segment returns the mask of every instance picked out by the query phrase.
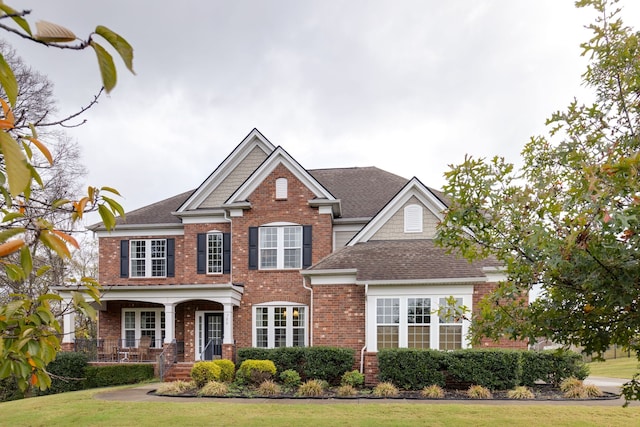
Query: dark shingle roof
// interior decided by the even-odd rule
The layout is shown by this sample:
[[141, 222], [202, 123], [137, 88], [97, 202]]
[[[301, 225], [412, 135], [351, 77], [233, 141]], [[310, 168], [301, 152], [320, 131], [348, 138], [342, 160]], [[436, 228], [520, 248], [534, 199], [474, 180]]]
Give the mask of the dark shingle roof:
[[309, 269], [309, 271], [320, 270], [349, 269], [357, 268], [357, 281], [404, 280], [427, 280], [473, 278], [486, 276], [481, 267], [498, 265], [490, 261], [482, 263], [470, 263], [465, 259], [446, 253], [445, 249], [435, 245], [433, 240], [416, 240], [369, 241], [342, 248], [322, 260]]
[[191, 190], [180, 194], [126, 213], [126, 219], [118, 218], [117, 225], [160, 224], [180, 224], [181, 220], [171, 213], [176, 211], [187, 199], [195, 190]]
[[324, 169], [308, 170], [310, 174], [337, 198], [342, 202], [342, 218], [355, 218], [372, 217], [390, 201], [392, 197], [396, 195], [409, 180], [375, 167], [354, 167], [352, 168]]

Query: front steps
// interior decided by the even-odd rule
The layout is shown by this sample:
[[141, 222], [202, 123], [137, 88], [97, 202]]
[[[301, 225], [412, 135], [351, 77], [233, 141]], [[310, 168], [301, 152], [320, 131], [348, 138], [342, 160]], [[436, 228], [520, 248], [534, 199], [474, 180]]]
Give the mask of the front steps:
[[194, 362], [177, 362], [179, 363], [172, 364], [167, 371], [164, 378], [164, 382], [170, 382], [179, 380], [186, 381], [191, 381], [190, 373], [194, 365]]

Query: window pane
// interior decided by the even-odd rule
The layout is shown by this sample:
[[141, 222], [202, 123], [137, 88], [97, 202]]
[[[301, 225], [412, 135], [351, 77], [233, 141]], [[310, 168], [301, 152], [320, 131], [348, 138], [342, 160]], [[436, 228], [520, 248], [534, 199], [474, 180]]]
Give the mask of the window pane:
[[431, 316], [431, 307], [429, 298], [409, 298], [408, 303], [407, 320], [409, 324], [429, 324]]
[[282, 347], [286, 346], [286, 326], [287, 316], [286, 307], [274, 307], [274, 347]]
[[208, 273], [222, 273], [222, 234], [220, 233], [207, 234], [207, 251], [208, 269]]
[[381, 298], [377, 300], [377, 324], [399, 324], [399, 298]]
[[277, 248], [277, 235], [278, 227], [261, 227], [260, 230], [260, 248]]
[[302, 252], [301, 248], [296, 249], [284, 249], [284, 268], [301, 268], [301, 258]]
[[145, 277], [146, 267], [145, 261], [146, 251], [146, 242], [142, 240], [132, 240], [130, 243], [130, 261], [131, 265], [130, 272], [131, 277]]
[[135, 330], [126, 330], [125, 333], [125, 340], [124, 347], [135, 347]]
[[260, 268], [262, 269], [277, 268], [277, 249], [260, 249]]
[[377, 326], [377, 341], [378, 349], [389, 348], [397, 348], [399, 344], [398, 335], [398, 326]]
[[[453, 307], [449, 306], [448, 307], [447, 298], [439, 298], [439, 306], [441, 309], [444, 308], [451, 309], [455, 310], [462, 306], [462, 298], [455, 298], [455, 304]], [[452, 316], [440, 316], [439, 320], [441, 324], [453, 324], [460, 323], [462, 319], [457, 319]]]
[[268, 309], [265, 307], [261, 307], [256, 309], [256, 347], [267, 348], [268, 346]]
[[292, 346], [305, 346], [305, 307], [293, 307], [293, 318], [292, 322], [293, 330], [293, 337]]
[[441, 325], [439, 328], [439, 332], [440, 336], [439, 339], [440, 343], [439, 348], [441, 350], [454, 350], [462, 348], [462, 325]]
[[408, 325], [408, 348], [430, 349], [430, 326], [416, 326]]
[[302, 229], [298, 225], [294, 227], [284, 227], [283, 234], [284, 232], [284, 245], [283, 243], [284, 248], [300, 248], [302, 245]]

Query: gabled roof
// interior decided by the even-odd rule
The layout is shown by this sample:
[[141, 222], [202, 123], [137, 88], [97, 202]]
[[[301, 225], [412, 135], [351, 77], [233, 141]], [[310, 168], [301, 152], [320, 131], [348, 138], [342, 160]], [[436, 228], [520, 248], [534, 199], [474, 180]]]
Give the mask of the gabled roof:
[[314, 195], [316, 199], [321, 199], [338, 202], [336, 198], [320, 183], [281, 147], [277, 147], [270, 155], [250, 176], [226, 201], [224, 205], [234, 205], [232, 204], [246, 201], [249, 196], [278, 165], [283, 165], [293, 173], [295, 177], [301, 181]]
[[359, 243], [339, 249], [308, 269], [303, 271], [303, 275], [326, 274], [332, 270], [339, 271], [345, 271], [356, 270], [356, 281], [360, 283], [368, 283], [383, 282], [388, 284], [401, 283], [428, 283], [477, 281], [482, 280], [486, 275], [482, 267], [499, 265], [491, 261], [471, 263], [450, 253], [445, 248], [437, 247], [431, 239], [417, 239], [415, 240], [402, 240], [372, 241]]
[[375, 167], [353, 167], [349, 168], [317, 169], [308, 171], [314, 177], [337, 198], [341, 200], [342, 206], [342, 218], [363, 218], [368, 219], [372, 217], [407, 183], [407, 179]]
[[348, 243], [347, 246], [352, 246], [358, 243], [367, 241], [412, 197], [416, 198], [439, 219], [443, 219], [443, 212], [446, 207], [442, 200], [435, 195], [433, 191], [420, 182], [420, 180], [414, 177], [373, 217]]
[[254, 128], [213, 172], [176, 211], [179, 214], [191, 209], [196, 209], [224, 180], [256, 147], [262, 150], [267, 154], [272, 153], [275, 149], [274, 145], [256, 129]]

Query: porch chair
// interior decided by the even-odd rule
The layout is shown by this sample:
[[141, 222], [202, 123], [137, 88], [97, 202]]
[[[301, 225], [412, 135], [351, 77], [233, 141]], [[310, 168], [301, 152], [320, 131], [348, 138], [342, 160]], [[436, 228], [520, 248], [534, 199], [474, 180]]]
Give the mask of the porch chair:
[[149, 356], [151, 344], [151, 336], [142, 336], [140, 340], [138, 348], [134, 349], [130, 352], [130, 357], [132, 360], [143, 361], [149, 361]]

